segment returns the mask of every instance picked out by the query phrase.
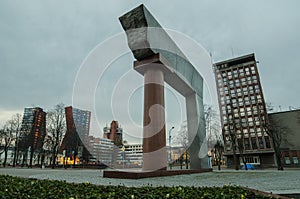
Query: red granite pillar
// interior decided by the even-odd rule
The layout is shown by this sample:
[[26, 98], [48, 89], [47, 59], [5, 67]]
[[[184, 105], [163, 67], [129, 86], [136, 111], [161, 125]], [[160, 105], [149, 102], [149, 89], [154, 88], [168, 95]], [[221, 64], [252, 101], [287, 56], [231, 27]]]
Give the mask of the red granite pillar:
[[143, 144], [143, 161], [142, 170], [152, 170], [166, 169], [167, 163], [166, 145], [165, 122], [164, 97], [164, 75], [162, 71], [154, 66], [152, 68], [150, 63], [146, 69], [144, 75], [144, 111]]

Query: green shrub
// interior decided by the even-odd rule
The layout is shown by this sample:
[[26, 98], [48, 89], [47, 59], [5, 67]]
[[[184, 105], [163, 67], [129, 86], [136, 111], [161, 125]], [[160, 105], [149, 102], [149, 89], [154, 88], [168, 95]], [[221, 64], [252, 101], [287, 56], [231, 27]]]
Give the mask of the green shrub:
[[88, 182], [79, 184], [71, 183], [67, 183], [63, 181], [58, 181], [42, 180], [30, 179], [15, 177], [0, 175], [0, 181], [1, 185], [0, 192], [0, 198], [25, 198], [50, 198], [48, 199], [61, 198], [73, 199], [82, 198], [117, 198], [115, 199], [123, 198], [127, 199], [150, 198], [209, 198], [223, 199], [230, 198], [270, 198], [262, 195], [257, 195], [253, 192], [244, 189], [240, 187], [233, 186], [215, 187], [152, 187], [148, 186], [144, 187], [106, 186], [100, 186], [89, 184]]

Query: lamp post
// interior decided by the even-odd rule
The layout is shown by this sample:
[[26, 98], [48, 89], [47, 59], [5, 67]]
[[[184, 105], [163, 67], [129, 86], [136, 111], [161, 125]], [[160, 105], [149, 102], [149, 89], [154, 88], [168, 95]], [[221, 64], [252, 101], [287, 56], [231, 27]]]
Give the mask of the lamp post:
[[121, 149], [123, 154], [122, 158], [123, 160], [122, 159], [123, 163], [123, 170], [125, 167], [125, 146], [123, 145]]
[[170, 128], [172, 129], [169, 130], [169, 158], [170, 164], [169, 162], [170, 167], [170, 171], [172, 168], [172, 157], [171, 150], [172, 152], [171, 147], [171, 132], [174, 128], [174, 126]]

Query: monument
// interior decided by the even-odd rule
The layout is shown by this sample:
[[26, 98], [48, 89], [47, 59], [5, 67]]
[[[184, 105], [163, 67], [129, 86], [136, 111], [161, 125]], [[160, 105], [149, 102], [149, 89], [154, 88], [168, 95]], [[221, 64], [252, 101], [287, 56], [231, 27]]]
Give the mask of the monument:
[[[146, 8], [143, 4], [120, 17], [119, 19], [123, 28], [126, 32], [128, 44], [136, 60], [133, 65], [135, 70], [144, 76], [144, 110], [143, 133], [143, 159], [142, 170], [134, 172], [124, 171], [104, 171], [104, 177], [129, 178], [137, 178], [163, 176], [191, 173], [196, 173], [210, 171], [208, 163], [204, 115], [203, 98], [203, 78], [188, 60], [175, 43]], [[186, 104], [188, 131], [190, 162], [190, 170], [177, 170], [167, 171], [167, 164], [166, 140], [165, 125], [164, 89], [164, 81], [185, 97]]]

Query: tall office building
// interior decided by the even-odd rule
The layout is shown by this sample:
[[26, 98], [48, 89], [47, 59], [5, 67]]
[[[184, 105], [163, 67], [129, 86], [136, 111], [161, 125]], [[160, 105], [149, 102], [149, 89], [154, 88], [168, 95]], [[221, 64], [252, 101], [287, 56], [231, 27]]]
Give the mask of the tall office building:
[[250, 54], [244, 56], [224, 61], [214, 64], [214, 69], [219, 101], [220, 112], [222, 127], [222, 131], [225, 148], [225, 155], [227, 158], [229, 166], [233, 166], [233, 147], [235, 147], [238, 158], [243, 153], [247, 162], [257, 165], [266, 166], [274, 166], [274, 151], [270, 137], [265, 133], [264, 124], [268, 120], [263, 93], [256, 62], [254, 54]]
[[65, 156], [70, 157], [75, 160], [75, 164], [79, 162], [79, 160], [86, 162], [90, 161], [89, 160], [90, 155], [89, 148], [89, 132], [90, 126], [91, 112], [90, 111], [82, 110], [70, 106], [65, 108], [66, 122], [67, 130], [62, 142], [61, 146], [60, 151], [64, 151], [65, 149]]
[[110, 125], [110, 127], [104, 127], [103, 131], [104, 131], [103, 137], [106, 139], [109, 139], [113, 141], [116, 146], [121, 146], [123, 141], [123, 137], [122, 136], [123, 130], [119, 125], [117, 121], [112, 121]]
[[[18, 147], [20, 151], [20, 155], [23, 156], [22, 160], [22, 164], [27, 164], [28, 157], [30, 159], [30, 165], [32, 164], [34, 153], [38, 153], [41, 152], [46, 134], [46, 112], [44, 112], [42, 108], [38, 107], [34, 107], [36, 108], [25, 108], [24, 111], [23, 117], [19, 139]], [[30, 158], [28, 156], [28, 152], [29, 152]]]

